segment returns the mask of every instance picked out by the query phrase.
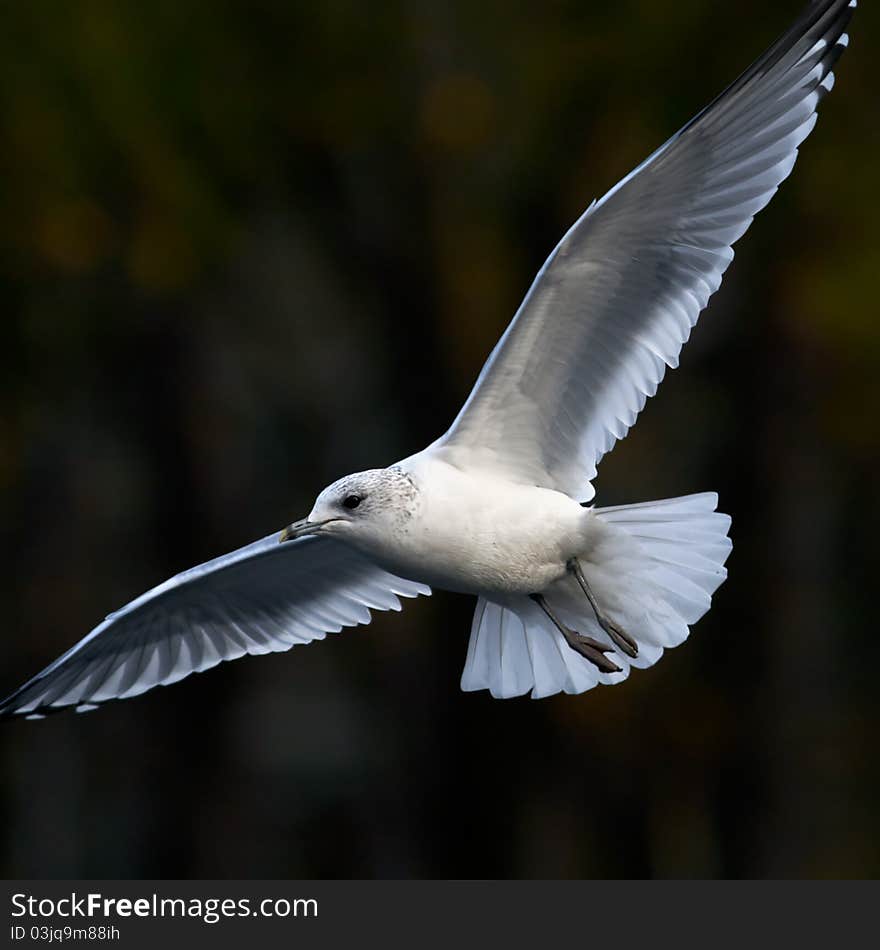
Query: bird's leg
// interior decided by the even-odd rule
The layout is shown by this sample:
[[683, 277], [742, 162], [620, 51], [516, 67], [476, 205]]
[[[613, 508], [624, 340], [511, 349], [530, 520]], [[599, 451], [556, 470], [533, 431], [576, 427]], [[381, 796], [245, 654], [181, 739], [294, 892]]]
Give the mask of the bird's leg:
[[600, 626], [609, 636], [618, 648], [634, 659], [638, 654], [638, 645], [633, 638], [609, 619], [602, 611], [577, 559], [572, 557], [566, 564], [567, 571], [574, 576], [589, 602], [594, 612], [596, 619]]
[[612, 660], [605, 656], [605, 653], [611, 652], [611, 648], [588, 636], [582, 635], [566, 626], [556, 615], [546, 601], [542, 594], [537, 593], [529, 595], [532, 600], [537, 603], [561, 634], [572, 649], [597, 667], [600, 671], [611, 673], [622, 671]]

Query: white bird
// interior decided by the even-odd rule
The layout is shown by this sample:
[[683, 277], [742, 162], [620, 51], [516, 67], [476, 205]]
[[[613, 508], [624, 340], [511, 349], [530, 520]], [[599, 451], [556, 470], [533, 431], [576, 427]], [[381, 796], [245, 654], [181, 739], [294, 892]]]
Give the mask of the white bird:
[[717, 495], [707, 494], [612, 508], [588, 507], [599, 460], [628, 430], [678, 354], [734, 256], [732, 248], [792, 170], [801, 144], [815, 125], [817, 105], [834, 83], [832, 67], [849, 41], [845, 30], [856, 0], [814, 0], [790, 29], [728, 89], [581, 216], [550, 255], [450, 429], [428, 448], [390, 467], [349, 475], [321, 491], [309, 516], [277, 534], [173, 577], [111, 615], [90, 634], [0, 704], [0, 715], [35, 717], [69, 706], [83, 712], [109, 700], [127, 698], [242, 655], [284, 650], [371, 620], [371, 610], [401, 609], [399, 598], [430, 594], [431, 586], [478, 595], [461, 687], [465, 690], [487, 689], [496, 697], [584, 692], [599, 683], [616, 684], [683, 641], [725, 577], [730, 517], [716, 512]]

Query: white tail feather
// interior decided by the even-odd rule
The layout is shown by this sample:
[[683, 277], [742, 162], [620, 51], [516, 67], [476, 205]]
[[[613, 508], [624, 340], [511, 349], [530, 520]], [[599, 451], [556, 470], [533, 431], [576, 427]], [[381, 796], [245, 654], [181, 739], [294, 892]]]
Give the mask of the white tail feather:
[[[627, 678], [630, 667], [645, 668], [657, 662], [665, 649], [679, 645], [688, 636], [690, 626], [710, 608], [711, 596], [727, 576], [724, 564], [733, 546], [727, 535], [731, 521], [727, 515], [716, 512], [717, 494], [704, 494], [617, 507], [592, 509], [594, 513], [608, 528], [598, 545], [581, 561], [601, 607], [638, 642], [639, 654], [633, 660], [617, 649], [608, 654], [621, 669], [620, 673], [604, 673], [571, 649], [540, 608], [527, 597], [514, 598], [502, 605], [480, 597], [476, 608], [461, 688], [466, 691], [488, 689], [497, 699], [532, 694], [533, 699], [562, 692], [581, 693], [600, 683], [615, 684]], [[582, 593], [571, 578], [546, 592], [548, 601], [563, 621], [575, 630], [612, 646]]]

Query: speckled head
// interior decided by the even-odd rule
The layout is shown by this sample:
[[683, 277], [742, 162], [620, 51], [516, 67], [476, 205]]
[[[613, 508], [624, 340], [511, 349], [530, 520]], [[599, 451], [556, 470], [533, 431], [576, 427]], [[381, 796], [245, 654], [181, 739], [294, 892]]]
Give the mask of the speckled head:
[[285, 541], [311, 534], [332, 535], [356, 544], [361, 541], [368, 547], [371, 541], [403, 533], [418, 509], [418, 489], [411, 475], [396, 467], [370, 470], [345, 476], [330, 485], [320, 493], [308, 518], [291, 525], [282, 532], [280, 540]]

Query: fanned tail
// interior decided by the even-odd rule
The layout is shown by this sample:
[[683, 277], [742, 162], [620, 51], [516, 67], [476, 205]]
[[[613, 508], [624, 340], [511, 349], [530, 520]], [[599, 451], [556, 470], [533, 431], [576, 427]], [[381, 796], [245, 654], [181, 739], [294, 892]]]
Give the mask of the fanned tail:
[[676, 647], [688, 637], [689, 628], [709, 610], [712, 595], [726, 577], [724, 564], [732, 548], [728, 533], [732, 519], [716, 511], [718, 499], [714, 492], [679, 498], [592, 510], [607, 528], [593, 550], [581, 560], [597, 600], [609, 617], [638, 641], [638, 656], [632, 659], [619, 650], [600, 627], [585, 597], [570, 579], [547, 592], [548, 603], [568, 626], [613, 648], [607, 655], [621, 668], [619, 673], [603, 673], [572, 649], [538, 606], [524, 596], [499, 604], [482, 597], [478, 600], [461, 687], [466, 691], [487, 689], [498, 699], [531, 693], [534, 699], [560, 692], [581, 693], [600, 683], [615, 684], [627, 677], [630, 667], [645, 668], [657, 662], [667, 648]]

